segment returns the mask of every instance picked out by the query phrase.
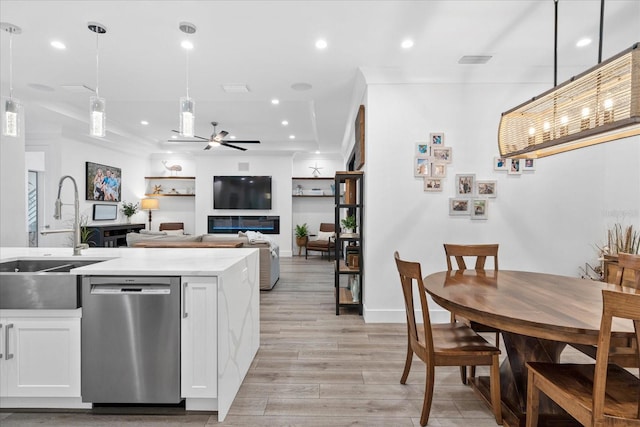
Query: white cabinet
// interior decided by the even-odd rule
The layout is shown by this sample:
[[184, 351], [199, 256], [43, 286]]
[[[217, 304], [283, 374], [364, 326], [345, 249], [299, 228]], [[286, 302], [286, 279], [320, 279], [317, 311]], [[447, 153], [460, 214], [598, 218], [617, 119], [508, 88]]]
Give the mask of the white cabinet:
[[2, 336], [0, 351], [2, 358], [0, 362], [0, 397], [80, 397], [80, 318], [44, 317], [12, 317], [0, 317], [0, 332]]
[[181, 285], [182, 289], [181, 355], [181, 395], [185, 398], [193, 398], [214, 399], [218, 397], [217, 380], [217, 332], [218, 328], [217, 315], [217, 277], [191, 277], [183, 276]]

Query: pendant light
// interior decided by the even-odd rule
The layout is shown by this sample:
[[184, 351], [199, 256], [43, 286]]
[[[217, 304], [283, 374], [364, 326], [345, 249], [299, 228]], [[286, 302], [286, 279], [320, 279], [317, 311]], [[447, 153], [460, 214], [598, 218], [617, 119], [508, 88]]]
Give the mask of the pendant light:
[[[499, 127], [498, 143], [501, 156], [517, 158], [538, 158], [610, 141], [640, 135], [640, 43], [636, 43], [626, 50], [603, 62], [602, 57], [602, 41], [604, 10], [604, 0], [601, 0], [600, 25], [600, 40], [598, 64], [590, 69], [562, 84], [555, 85], [557, 66], [554, 62], [554, 88], [502, 114]], [[558, 0], [555, 0], [556, 37], [554, 54], [557, 58], [557, 8]]]
[[13, 82], [12, 78], [13, 62], [13, 55], [12, 51], [13, 39], [13, 34], [21, 34], [22, 31], [20, 27], [12, 24], [4, 22], [0, 24], [0, 28], [10, 34], [9, 47], [9, 99], [6, 100], [3, 117], [2, 130], [3, 136], [17, 137], [21, 135], [22, 117], [22, 105], [19, 100], [13, 97]]
[[[181, 97], [179, 107], [179, 135], [186, 137], [194, 137], [195, 129], [195, 102], [189, 95], [189, 51], [194, 47], [190, 42], [186, 41], [182, 43], [182, 47], [186, 50], [186, 97]], [[196, 29], [195, 25], [187, 22], [181, 22], [179, 25], [179, 30], [188, 35], [196, 33]]]
[[106, 27], [98, 23], [92, 22], [88, 22], [88, 29], [96, 34], [96, 81], [95, 96], [90, 96], [90, 118], [89, 116], [90, 135], [96, 137], [104, 137], [106, 133], [106, 102], [104, 98], [100, 98], [99, 93], [99, 36], [107, 32]]

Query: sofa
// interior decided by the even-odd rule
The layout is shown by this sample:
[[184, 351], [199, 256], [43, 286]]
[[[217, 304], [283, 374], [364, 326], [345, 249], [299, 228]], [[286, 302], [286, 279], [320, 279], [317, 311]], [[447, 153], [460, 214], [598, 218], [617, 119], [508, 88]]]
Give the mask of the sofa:
[[142, 229], [140, 233], [128, 233], [126, 236], [128, 247], [203, 247], [216, 247], [216, 243], [221, 247], [234, 247], [255, 248], [259, 248], [260, 278], [260, 290], [271, 290], [279, 278], [280, 269], [279, 260], [279, 249], [277, 245], [273, 245], [266, 241], [258, 241], [250, 242], [248, 237], [239, 232], [239, 235], [221, 236], [208, 234], [202, 235], [186, 235], [178, 233], [164, 232], [150, 232]]

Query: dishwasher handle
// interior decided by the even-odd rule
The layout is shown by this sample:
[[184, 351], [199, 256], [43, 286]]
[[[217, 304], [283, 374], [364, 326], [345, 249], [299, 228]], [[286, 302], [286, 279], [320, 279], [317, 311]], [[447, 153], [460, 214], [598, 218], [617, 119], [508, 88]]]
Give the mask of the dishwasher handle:
[[182, 297], [183, 301], [183, 318], [187, 318], [188, 317], [187, 306], [187, 291], [188, 283], [186, 282], [184, 283], [183, 284], [183, 293]]

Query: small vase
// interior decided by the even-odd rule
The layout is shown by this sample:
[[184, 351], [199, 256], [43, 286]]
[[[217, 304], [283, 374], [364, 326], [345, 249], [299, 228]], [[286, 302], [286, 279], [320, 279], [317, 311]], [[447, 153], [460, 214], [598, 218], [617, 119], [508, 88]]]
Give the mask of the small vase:
[[126, 216], [126, 224], [131, 224], [131, 218], [130, 216]]

